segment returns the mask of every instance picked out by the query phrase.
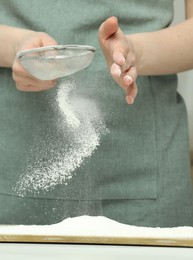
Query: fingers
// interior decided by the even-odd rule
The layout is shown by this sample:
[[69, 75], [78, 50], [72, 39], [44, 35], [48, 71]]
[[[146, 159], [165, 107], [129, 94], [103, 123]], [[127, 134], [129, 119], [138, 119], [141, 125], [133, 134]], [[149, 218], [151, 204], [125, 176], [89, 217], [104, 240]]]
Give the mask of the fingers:
[[99, 29], [99, 40], [104, 41], [108, 40], [118, 29], [118, 21], [116, 17], [111, 17], [109, 18], [102, 23]]
[[131, 67], [128, 71], [127, 74], [123, 77], [124, 78], [119, 80], [121, 81], [120, 83], [124, 90], [125, 90], [126, 96], [126, 102], [129, 104], [133, 104], [135, 99], [137, 95], [138, 90], [137, 86], [136, 81], [137, 76], [136, 69], [135, 67]]
[[32, 76], [27, 73], [21, 66], [18, 61], [15, 61], [13, 66], [12, 69], [12, 76], [15, 82], [16, 86], [17, 89], [21, 91], [32, 92], [36, 92], [40, 91], [47, 90], [54, 87], [56, 83], [56, 80], [47, 81], [43, 81], [39, 80]]
[[28, 79], [23, 80], [23, 78], [19, 81], [18, 79], [16, 82], [16, 88], [21, 91], [32, 92], [38, 92], [50, 89], [54, 87], [56, 82], [54, 81], [38, 82], [36, 80]]
[[127, 86], [136, 81], [137, 77], [137, 74], [136, 67], [130, 67], [127, 71], [122, 73], [120, 80], [124, 81], [123, 82], [123, 87], [125, 83], [126, 87]]
[[41, 34], [41, 38], [40, 36], [42, 42], [42, 46], [46, 46], [57, 45], [57, 41], [51, 37], [51, 36], [46, 33], [38, 33]]
[[117, 17], [110, 17], [104, 22], [102, 24], [99, 29], [99, 40], [101, 48], [106, 59], [107, 64], [110, 70], [110, 72], [115, 81], [125, 90], [126, 96], [126, 100], [128, 104], [132, 104], [136, 98], [137, 92], [137, 86], [135, 82], [137, 77], [136, 63], [135, 52], [133, 44], [131, 41], [123, 32], [119, 27]]
[[42, 47], [48, 46], [57, 45], [57, 43], [51, 36], [46, 33], [42, 32], [30, 32], [30, 35], [27, 35], [25, 39], [24, 40], [20, 42], [18, 51], [20, 51], [30, 49]]
[[16, 88], [21, 91], [32, 92], [37, 92], [50, 89], [54, 87], [56, 83], [56, 81], [41, 81], [34, 79], [36, 78], [27, 77], [23, 77], [15, 76], [13, 73], [13, 77], [14, 79], [16, 84]]
[[135, 99], [137, 95], [138, 90], [137, 86], [135, 82], [132, 83], [132, 84], [125, 89], [126, 95], [126, 101], [129, 105], [133, 104]]
[[[47, 90], [55, 86], [56, 82], [56, 80], [46, 81], [44, 81], [37, 79], [28, 73], [21, 65], [17, 58], [15, 58], [15, 59], [12, 66], [12, 76], [15, 81], [17, 89], [23, 91], [40, 91]], [[30, 49], [47, 46], [56, 45], [57, 43], [51, 36], [46, 33], [42, 32], [38, 32], [30, 31], [30, 30], [26, 32], [25, 37], [23, 37], [18, 45], [18, 49], [15, 51], [20, 51]]]
[[137, 74], [136, 68], [135, 66], [131, 67], [125, 71], [121, 69], [123, 69], [123, 68], [115, 63], [113, 63], [110, 70], [111, 74], [114, 79], [124, 90], [126, 94], [126, 102], [129, 104], [133, 104], [135, 99], [137, 95], [138, 90], [136, 82]]
[[115, 80], [119, 78], [121, 75], [121, 68], [118, 64], [114, 63], [113, 63], [110, 70], [112, 76]]
[[126, 102], [129, 104], [133, 104], [135, 99], [137, 95], [138, 90], [135, 80], [136, 82], [137, 76], [137, 72], [135, 64], [135, 57], [132, 51], [127, 52], [125, 56], [124, 55], [124, 51], [120, 52], [122, 51], [115, 49], [113, 55], [113, 59], [114, 63], [112, 65], [110, 70], [112, 76], [119, 85], [125, 90], [126, 96]]
[[114, 51], [112, 57], [113, 55], [113, 61], [120, 66], [123, 66], [126, 60], [123, 54], [124, 52], [124, 50], [120, 50], [120, 48], [118, 49], [117, 47]]

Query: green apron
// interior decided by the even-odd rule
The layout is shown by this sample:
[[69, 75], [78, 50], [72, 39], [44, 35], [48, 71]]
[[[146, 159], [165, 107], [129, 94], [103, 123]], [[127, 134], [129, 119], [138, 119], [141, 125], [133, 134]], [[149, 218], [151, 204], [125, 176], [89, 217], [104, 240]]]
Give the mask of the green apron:
[[[17, 91], [9, 69], [0, 68], [0, 177], [0, 224], [49, 224], [58, 222], [68, 217], [73, 217], [83, 215], [102, 215], [120, 222], [135, 225], [169, 227], [193, 224], [193, 207], [188, 144], [186, 109], [183, 101], [177, 92], [177, 75], [150, 77], [139, 77], [137, 81], [139, 89], [139, 93], [134, 105], [129, 106], [125, 103], [123, 91], [112, 79], [107, 71], [105, 61], [99, 47], [97, 36], [98, 29], [103, 20], [112, 15], [117, 16], [120, 22], [120, 27], [127, 33], [151, 31], [166, 27], [171, 23], [173, 12], [173, 1], [143, 0], [135, 1], [123, 0], [118, 2], [107, 0], [100, 1], [84, 0], [59, 1], [45, 0], [26, 1], [22, 0], [1, 0], [0, 23], [34, 30], [47, 32], [61, 44], [82, 44], [95, 46], [97, 50], [93, 63], [86, 69], [73, 75], [59, 80], [56, 88], [48, 91], [35, 93], [28, 93]], [[65, 103], [61, 103], [67, 110], [69, 103], [78, 119], [78, 128], [70, 127], [68, 119], [62, 112], [57, 102], [60, 97]], [[69, 171], [65, 179], [63, 173]], [[70, 101], [65, 101], [66, 94]]]

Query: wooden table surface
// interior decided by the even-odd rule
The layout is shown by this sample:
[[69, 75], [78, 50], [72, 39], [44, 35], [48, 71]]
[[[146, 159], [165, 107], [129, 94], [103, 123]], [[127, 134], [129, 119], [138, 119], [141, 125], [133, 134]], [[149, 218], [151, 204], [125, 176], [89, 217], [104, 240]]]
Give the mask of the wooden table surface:
[[193, 247], [193, 238], [189, 239], [190, 238], [156, 238], [130, 237], [129, 238], [125, 237], [108, 237], [86, 236], [72, 236], [50, 235], [5, 235], [1, 234], [0, 237], [0, 242], [4, 242], [4, 243], [8, 242], [31, 243], [51, 243], [74, 244], [94, 244], [117, 245], [139, 245], [158, 246], [162, 246], [183, 247]]

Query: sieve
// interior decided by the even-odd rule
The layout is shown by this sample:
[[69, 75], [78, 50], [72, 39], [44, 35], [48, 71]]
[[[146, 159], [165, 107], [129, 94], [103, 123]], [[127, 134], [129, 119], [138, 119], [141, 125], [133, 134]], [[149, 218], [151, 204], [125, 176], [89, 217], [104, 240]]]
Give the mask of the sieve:
[[85, 45], [56, 45], [54, 46], [49, 46], [37, 48], [32, 49], [18, 52], [16, 56], [20, 62], [20, 63], [25, 70], [33, 76], [41, 80], [51, 80], [70, 75], [75, 73], [89, 66], [93, 59], [96, 50], [94, 47]]

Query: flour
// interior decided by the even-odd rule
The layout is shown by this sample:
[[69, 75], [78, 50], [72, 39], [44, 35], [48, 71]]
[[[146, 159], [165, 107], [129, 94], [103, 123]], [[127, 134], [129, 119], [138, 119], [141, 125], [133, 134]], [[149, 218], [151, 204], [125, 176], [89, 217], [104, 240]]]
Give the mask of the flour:
[[[25, 191], [36, 192], [43, 190], [48, 190], [58, 184], [68, 184], [69, 180], [73, 177], [76, 170], [89, 160], [89, 159], [100, 144], [102, 136], [108, 132], [99, 109], [94, 100], [76, 94], [76, 90], [77, 84], [72, 81], [61, 81], [58, 90], [54, 105], [54, 109], [57, 113], [55, 121], [50, 123], [47, 127], [38, 130], [34, 139], [34, 143], [29, 152], [27, 166], [24, 172], [21, 176], [16, 186], [15, 190], [21, 195], [25, 195]], [[55, 128], [55, 132], [50, 128]]]
[[138, 238], [136, 237], [151, 238], [178, 238], [193, 239], [193, 228], [191, 227], [158, 228], [144, 227], [140, 227], [123, 224], [102, 216], [95, 217], [87, 216], [79, 216], [81, 217], [69, 218], [57, 224], [40, 226], [36, 225], [10, 225], [12, 226], [2, 225], [0, 227], [0, 235], [2, 234], [6, 235], [10, 234], [15, 235], [15, 234], [22, 235], [35, 235], [74, 236], [85, 236], [110, 237], [127, 237], [127, 238], [131, 237]]
[[[70, 93], [73, 89], [73, 85], [71, 84], [66, 84], [65, 86], [61, 85], [61, 87], [59, 91], [57, 96], [58, 106], [60, 110], [60, 112], [66, 119], [68, 126], [71, 127], [75, 128], [80, 126], [80, 121], [75, 113], [74, 109], [73, 108], [73, 104], [70, 103], [70, 99], [69, 97]], [[75, 105], [77, 104], [74, 104], [74, 108], [76, 108]], [[63, 89], [64, 87], [65, 89], [65, 90]]]

